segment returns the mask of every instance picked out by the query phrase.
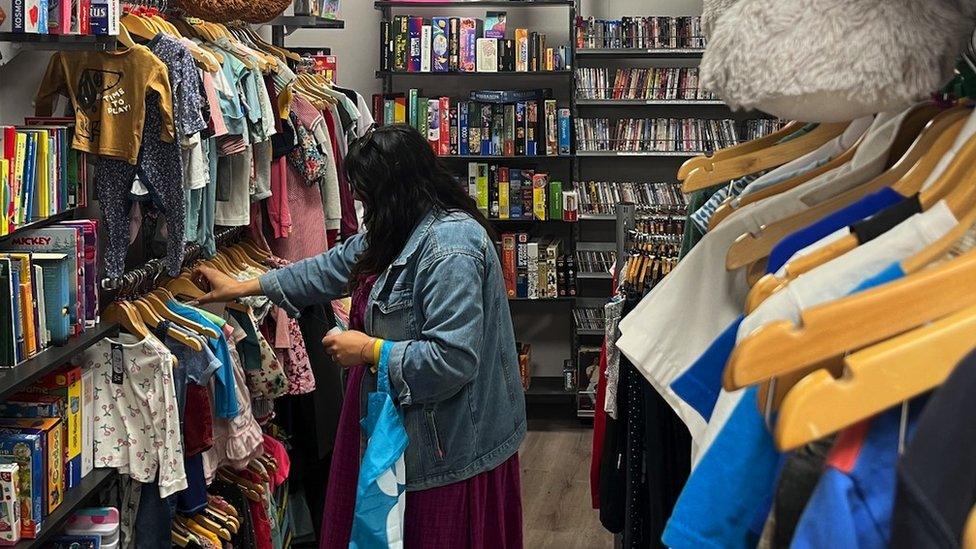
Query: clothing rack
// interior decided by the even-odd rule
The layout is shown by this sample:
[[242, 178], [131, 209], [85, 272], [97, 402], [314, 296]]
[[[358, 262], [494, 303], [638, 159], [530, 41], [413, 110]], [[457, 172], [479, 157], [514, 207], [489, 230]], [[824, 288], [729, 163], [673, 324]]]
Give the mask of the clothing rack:
[[[106, 278], [101, 281], [101, 287], [106, 290], [118, 291], [116, 297], [126, 297], [140, 295], [157, 286], [160, 278], [166, 276], [165, 258], [158, 258], [150, 260], [136, 268], [125, 272], [120, 278]], [[216, 230], [214, 237], [218, 248], [237, 241], [244, 231], [244, 227], [229, 227]], [[203, 257], [204, 250], [202, 246], [194, 242], [186, 244], [182, 270], [195, 263]]]

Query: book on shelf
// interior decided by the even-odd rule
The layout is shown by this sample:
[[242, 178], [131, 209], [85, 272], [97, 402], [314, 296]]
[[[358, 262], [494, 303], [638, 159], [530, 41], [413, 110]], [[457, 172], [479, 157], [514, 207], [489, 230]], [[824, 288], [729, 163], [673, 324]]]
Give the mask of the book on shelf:
[[577, 151], [659, 152], [691, 152], [696, 153], [728, 147], [739, 143], [739, 137], [736, 121], [730, 119], [626, 118], [613, 120], [608, 118], [575, 118]]
[[577, 18], [576, 43], [578, 49], [673, 49], [677, 48], [700, 49], [705, 48], [705, 39], [701, 27], [701, 16], [646, 16], [644, 17], [623, 17], [617, 20], [607, 20], [592, 18]]
[[671, 182], [645, 182], [623, 181], [616, 182], [602, 181], [583, 181], [576, 184], [580, 213], [588, 215], [615, 216], [615, 205], [621, 203], [632, 203], [642, 209], [663, 212], [684, 213], [687, 203], [681, 191], [680, 184]]
[[[472, 96], [488, 98], [488, 102], [455, 100], [448, 97], [430, 98], [421, 97], [419, 88], [411, 88], [404, 94], [374, 95], [374, 119], [382, 120], [384, 124], [409, 123], [430, 141], [432, 148], [439, 155], [526, 156], [545, 156], [568, 155], [571, 151], [569, 144], [570, 126], [568, 109], [558, 109], [555, 99], [516, 101], [500, 101], [511, 98], [547, 96], [552, 90], [519, 90], [511, 96], [508, 91], [472, 91]], [[435, 112], [439, 115], [436, 121], [432, 118]]]
[[560, 220], [564, 219], [562, 182], [551, 181], [548, 174], [526, 169], [503, 166], [480, 162], [468, 162], [466, 189], [482, 212], [491, 219], [508, 220]]
[[477, 51], [477, 56], [476, 60], [477, 72], [499, 72], [498, 40], [493, 38], [478, 38], [476, 43]]
[[502, 233], [502, 260], [503, 278], [510, 298], [531, 299], [552, 299], [575, 294], [575, 290], [565, 286], [568, 278], [560, 266], [566, 264], [566, 259], [563, 254], [563, 245], [561, 239], [548, 236], [533, 236], [526, 232]]
[[674, 101], [678, 100], [693, 101], [714, 100], [714, 95], [699, 88], [699, 71], [698, 67], [670, 68], [657, 67], [651, 68], [630, 68], [580, 67], [575, 70], [577, 82], [577, 99], [615, 100]]
[[515, 29], [509, 38], [503, 17], [499, 19], [500, 12], [489, 12], [486, 18], [436, 16], [429, 18], [399, 15], [381, 22], [380, 32], [381, 70], [401, 72], [487, 72], [510, 71], [519, 72], [568, 70], [571, 64], [569, 45], [547, 45], [547, 35], [522, 28]]
[[432, 44], [431, 51], [433, 56], [431, 66], [432, 71], [437, 72], [446, 72], [450, 70], [450, 56], [449, 52], [451, 27], [450, 23], [451, 19], [446, 17], [434, 17], [432, 20]]
[[[89, 262], [96, 259], [90, 249], [94, 244], [91, 237], [93, 233], [82, 223], [60, 223], [47, 227], [19, 232], [0, 246], [0, 253], [6, 254], [11, 260], [18, 259], [28, 269], [32, 268], [31, 254], [38, 253], [64, 254], [67, 259], [67, 271], [70, 277], [68, 289], [68, 307], [71, 335], [76, 335], [84, 331], [85, 327], [94, 323], [97, 318], [97, 277], [85, 272], [91, 270]], [[86, 230], [90, 235], [86, 243]], [[21, 256], [26, 256], [26, 264]], [[52, 286], [53, 290], [60, 286]], [[96, 302], [89, 305], [90, 300]]]
[[87, 192], [88, 156], [70, 148], [74, 125], [61, 124], [62, 119], [27, 118], [31, 125], [17, 126], [0, 126], [0, 224], [0, 237], [9, 234], [22, 226], [86, 204]]
[[432, 51], [432, 25], [428, 24], [423, 24], [421, 27], [420, 50], [419, 60], [420, 64], [420, 72], [431, 72], [433, 56]]

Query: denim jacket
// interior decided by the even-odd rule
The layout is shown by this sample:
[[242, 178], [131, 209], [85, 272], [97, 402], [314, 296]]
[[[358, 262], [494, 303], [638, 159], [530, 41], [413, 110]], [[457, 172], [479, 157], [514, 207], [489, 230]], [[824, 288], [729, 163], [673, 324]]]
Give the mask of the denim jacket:
[[[395, 342], [390, 357], [389, 374], [400, 404], [410, 441], [405, 455], [407, 490], [421, 490], [458, 482], [499, 466], [516, 452], [526, 431], [524, 395], [520, 380], [514, 332], [499, 259], [485, 230], [468, 214], [431, 212], [417, 225], [399, 256], [378, 278], [368, 299], [364, 326], [369, 335]], [[365, 244], [364, 235], [357, 235], [330, 251], [263, 275], [260, 280], [262, 290], [277, 304], [293, 315], [309, 304], [331, 300], [346, 294], [350, 272]], [[361, 389], [361, 402], [365, 401], [368, 382]]]

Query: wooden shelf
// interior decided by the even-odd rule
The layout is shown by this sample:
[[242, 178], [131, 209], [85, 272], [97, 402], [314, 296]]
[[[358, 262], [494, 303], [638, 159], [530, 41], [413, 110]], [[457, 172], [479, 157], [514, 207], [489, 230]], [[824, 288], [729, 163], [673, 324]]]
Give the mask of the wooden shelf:
[[117, 36], [97, 35], [64, 35], [3, 32], [0, 36], [0, 42], [16, 43], [26, 48], [41, 50], [86, 51], [110, 51], [116, 48]]
[[577, 57], [582, 58], [586, 57], [595, 58], [675, 58], [694, 59], [699, 58], [704, 54], [705, 49], [682, 48], [577, 48], [576, 53]]
[[94, 469], [87, 476], [83, 478], [80, 485], [66, 491], [64, 498], [60, 506], [52, 513], [43, 519], [41, 533], [34, 539], [25, 539], [14, 545], [15, 549], [41, 548], [47, 546], [47, 540], [60, 533], [64, 524], [70, 517], [73, 512], [86, 504], [100, 489], [117, 476], [116, 469]]
[[586, 279], [607, 280], [611, 280], [614, 276], [610, 273], [604, 272], [576, 272], [576, 279]]
[[491, 77], [530, 77], [534, 78], [543, 77], [573, 77], [573, 70], [557, 70], [555, 71], [529, 71], [525, 72], [519, 71], [474, 72], [451, 71], [447, 72], [420, 72], [398, 71], [376, 71], [375, 76], [378, 78], [399, 76], [410, 77], [457, 77], [468, 78]]
[[525, 303], [529, 302], [534, 303], [569, 303], [574, 301], [576, 297], [560, 297], [556, 298], [543, 298], [539, 299], [523, 298], [509, 298], [509, 302]]
[[32, 358], [13, 367], [0, 370], [0, 401], [44, 375], [64, 364], [105, 337], [112, 336], [118, 333], [118, 326], [111, 323], [99, 323], [94, 327], [86, 329], [84, 333], [70, 338], [64, 346], [54, 346], [44, 350]]
[[6, 235], [0, 236], [0, 244], [5, 242], [28, 230], [37, 229], [49, 226], [62, 221], [72, 219], [77, 209], [73, 208], [63, 212], [19, 226], [16, 230]]
[[459, 8], [472, 7], [501, 7], [524, 8], [574, 6], [574, 0], [466, 0], [458, 0], [441, 2], [435, 1], [384, 0], [386, 1], [375, 1], [373, 6], [377, 9], [390, 8], [435, 7]]

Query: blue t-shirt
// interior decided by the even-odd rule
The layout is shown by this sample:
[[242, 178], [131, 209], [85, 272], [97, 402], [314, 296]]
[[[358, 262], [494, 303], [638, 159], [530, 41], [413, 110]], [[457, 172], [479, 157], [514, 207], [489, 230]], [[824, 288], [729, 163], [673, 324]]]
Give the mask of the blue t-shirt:
[[673, 381], [670, 386], [677, 396], [693, 408], [708, 422], [721, 391], [723, 371], [736, 343], [737, 332], [745, 316], [740, 315], [720, 334], [694, 363], [683, 374]]
[[[776, 450], [773, 438], [756, 403], [758, 388], [754, 386], [747, 389], [693, 471], [676, 504], [662, 538], [665, 545], [677, 549], [704, 547], [725, 548], [754, 548], [761, 534], [762, 524], [768, 514], [777, 475], [783, 456]], [[728, 361], [736, 340], [733, 334], [731, 344], [717, 340], [708, 349], [714, 351], [696, 374], [696, 382], [706, 379], [717, 381], [716, 390], [720, 387], [722, 369]], [[861, 283], [851, 294], [897, 279], [904, 274], [897, 263]], [[724, 357], [717, 351], [728, 349]], [[732, 324], [737, 330], [739, 321]], [[698, 395], [706, 393], [699, 389]]]
[[858, 221], [865, 219], [882, 211], [889, 207], [902, 201], [904, 197], [890, 188], [886, 187], [859, 200], [780, 240], [772, 250], [769, 256], [767, 264], [767, 273], [776, 273], [798, 251], [817, 242], [833, 233]]
[[[827, 466], [807, 504], [795, 531], [791, 547], [795, 549], [816, 549], [826, 547], [869, 549], [884, 549], [889, 546], [892, 515], [896, 491], [896, 467], [899, 456], [899, 438], [902, 408], [898, 406], [842, 432], [828, 458]], [[911, 435], [926, 398], [920, 397], [910, 402], [906, 435]]]
[[233, 364], [226, 339], [221, 328], [212, 322], [199, 312], [192, 308], [179, 303], [173, 300], [169, 300], [166, 305], [174, 312], [217, 332], [218, 338], [208, 338], [208, 343], [221, 364], [215, 375], [214, 404], [217, 416], [224, 419], [231, 419], [236, 417], [239, 412], [236, 393], [236, 384], [233, 371]]

